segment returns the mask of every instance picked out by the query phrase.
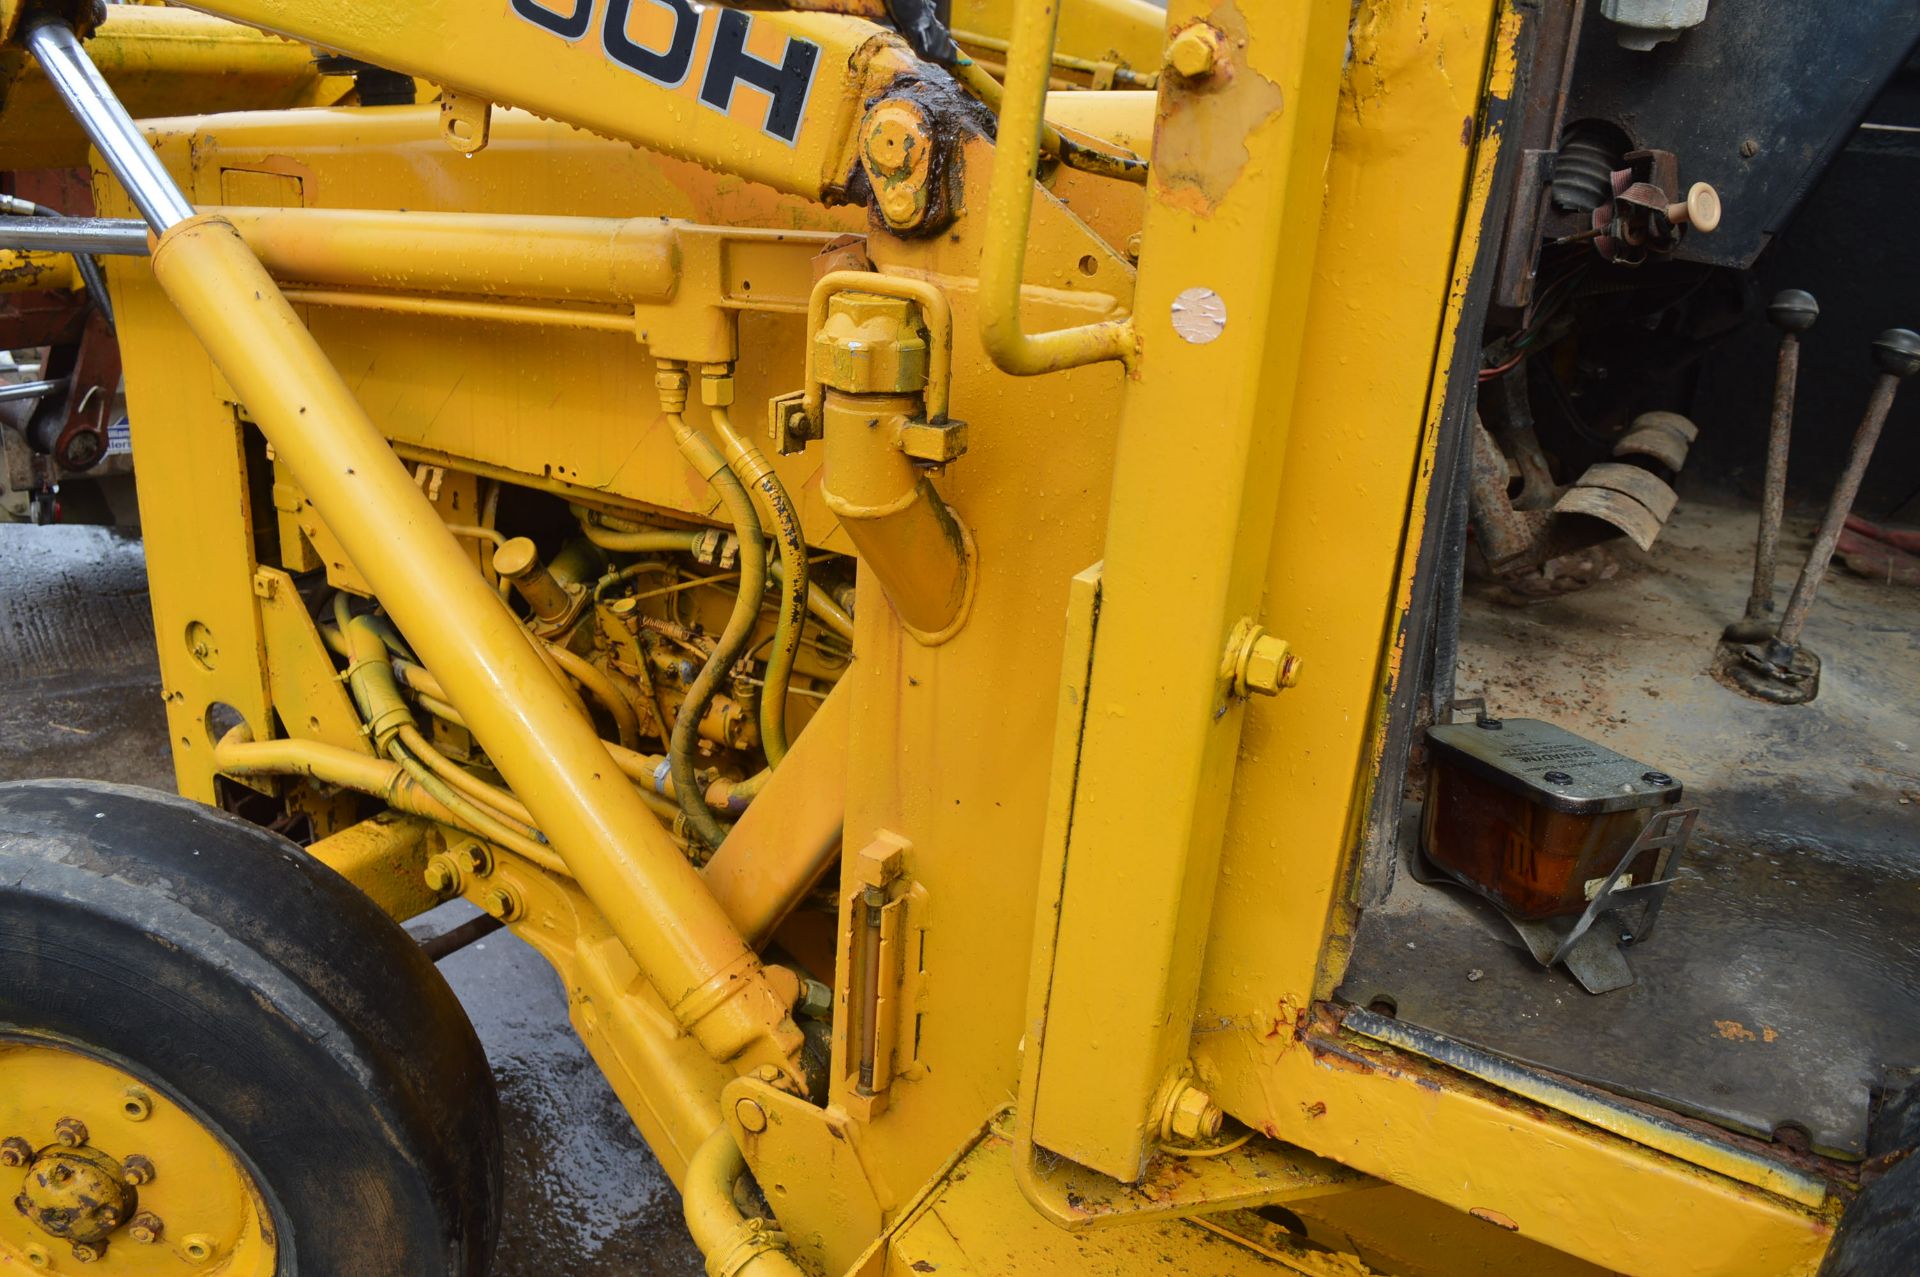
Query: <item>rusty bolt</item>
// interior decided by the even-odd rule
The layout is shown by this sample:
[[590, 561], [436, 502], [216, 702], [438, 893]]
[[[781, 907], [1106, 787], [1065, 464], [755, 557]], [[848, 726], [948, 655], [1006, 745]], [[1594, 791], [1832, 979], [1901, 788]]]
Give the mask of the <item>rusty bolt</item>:
[[455, 861], [448, 855], [436, 855], [430, 858], [424, 870], [424, 880], [429, 889], [439, 895], [451, 894], [459, 888], [461, 877], [460, 871]]
[[510, 887], [496, 886], [485, 892], [479, 903], [487, 913], [504, 922], [513, 920], [521, 911], [521, 903], [517, 894]]
[[216, 1245], [211, 1237], [196, 1234], [187, 1236], [181, 1243], [182, 1252], [189, 1261], [197, 1265], [209, 1262], [216, 1254]]
[[75, 1242], [71, 1245], [72, 1256], [78, 1263], [92, 1263], [105, 1257], [107, 1244], [105, 1240], [91, 1243]]
[[71, 1117], [61, 1117], [55, 1122], [54, 1129], [56, 1140], [62, 1145], [69, 1147], [81, 1147], [89, 1143], [89, 1132], [85, 1124], [78, 1119]]
[[1223, 1112], [1208, 1093], [1189, 1083], [1184, 1083], [1170, 1100], [1167, 1127], [1172, 1136], [1190, 1142], [1210, 1139], [1217, 1135], [1224, 1117]]
[[1212, 74], [1218, 66], [1224, 52], [1224, 41], [1219, 31], [1204, 23], [1196, 23], [1185, 28], [1174, 37], [1166, 52], [1166, 65], [1176, 74], [1189, 79], [1198, 79]]
[[78, 471], [87, 469], [97, 462], [105, 450], [102, 439], [96, 431], [88, 429], [78, 431], [70, 436], [62, 451], [61, 462], [68, 469]]
[[477, 841], [467, 841], [455, 848], [452, 853], [455, 861], [460, 867], [474, 874], [483, 876], [492, 872], [493, 860], [490, 852], [485, 845]]
[[736, 1118], [742, 1128], [750, 1133], [757, 1134], [766, 1131], [768, 1124], [768, 1118], [766, 1112], [758, 1102], [751, 1098], [743, 1097], [737, 1101], [735, 1111]]
[[127, 1183], [137, 1187], [150, 1183], [156, 1176], [156, 1169], [152, 1161], [144, 1155], [134, 1154], [124, 1159], [122, 1165], [123, 1175]]
[[33, 1160], [34, 1150], [26, 1140], [17, 1136], [12, 1136], [0, 1141], [0, 1166], [15, 1168], [25, 1167]]
[[135, 1243], [151, 1244], [159, 1241], [164, 1229], [164, 1224], [160, 1217], [151, 1212], [141, 1212], [135, 1216], [128, 1226], [128, 1234]]
[[1756, 139], [1746, 139], [1740, 144], [1739, 152], [1742, 157], [1751, 159], [1759, 153], [1760, 145]]

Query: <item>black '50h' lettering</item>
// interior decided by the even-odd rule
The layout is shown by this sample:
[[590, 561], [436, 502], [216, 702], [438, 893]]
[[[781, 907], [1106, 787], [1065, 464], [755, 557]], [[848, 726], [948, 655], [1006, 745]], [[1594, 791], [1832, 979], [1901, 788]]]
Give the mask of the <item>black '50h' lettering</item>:
[[[794, 145], [807, 107], [820, 53], [818, 44], [790, 36], [778, 65], [746, 51], [752, 17], [734, 9], [719, 9], [715, 15], [713, 38], [698, 96], [702, 103], [724, 114], [730, 112], [735, 86], [742, 83], [769, 96], [762, 127], [765, 133]], [[673, 34], [663, 50], [636, 43], [628, 31], [634, 0], [608, 0], [601, 29], [601, 45], [608, 60], [664, 88], [677, 88], [686, 83], [693, 69], [703, 9], [695, 0], [637, 0], [666, 10], [673, 18]], [[597, 0], [573, 0], [570, 11], [550, 6], [566, 0], [510, 0], [515, 14], [570, 43], [581, 39], [591, 27]]]

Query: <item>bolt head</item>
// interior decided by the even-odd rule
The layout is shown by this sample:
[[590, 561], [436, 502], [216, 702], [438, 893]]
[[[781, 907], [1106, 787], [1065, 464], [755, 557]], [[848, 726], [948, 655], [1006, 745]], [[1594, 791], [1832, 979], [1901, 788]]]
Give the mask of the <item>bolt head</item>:
[[128, 1234], [134, 1242], [142, 1244], [153, 1244], [159, 1240], [164, 1230], [164, 1224], [160, 1217], [151, 1212], [141, 1212], [128, 1224]]
[[78, 1263], [90, 1263], [104, 1258], [107, 1250], [107, 1243], [103, 1241], [89, 1243], [76, 1242], [72, 1244], [71, 1249], [72, 1256]]
[[26, 1167], [33, 1159], [34, 1151], [31, 1145], [21, 1137], [12, 1136], [0, 1141], [0, 1166], [11, 1168]]
[[144, 1155], [136, 1154], [127, 1157], [122, 1164], [124, 1177], [129, 1184], [140, 1186], [152, 1182], [156, 1175], [156, 1169], [152, 1161]]
[[1172, 1101], [1168, 1130], [1178, 1138], [1190, 1142], [1210, 1139], [1217, 1135], [1224, 1118], [1223, 1112], [1208, 1093], [1198, 1087], [1189, 1084], [1183, 1086]]
[[1166, 53], [1166, 64], [1174, 73], [1189, 79], [1197, 79], [1212, 74], [1219, 64], [1225, 46], [1219, 31], [1204, 23], [1196, 23], [1183, 29], [1172, 40]]
[[1905, 378], [1920, 370], [1920, 335], [1908, 329], [1891, 329], [1880, 334], [1871, 345], [1876, 366], [1884, 373], [1897, 378]]
[[480, 903], [485, 912], [502, 921], [510, 921], [519, 911], [518, 901], [510, 890], [502, 887], [495, 887], [487, 891], [482, 897]]
[[1300, 660], [1291, 653], [1289, 645], [1285, 640], [1263, 633], [1255, 638], [1248, 651], [1244, 679], [1247, 692], [1273, 696], [1298, 682]]
[[452, 859], [444, 855], [436, 855], [429, 860], [423, 875], [425, 884], [432, 891], [440, 895], [450, 894], [458, 889], [460, 878], [459, 870]]
[[1819, 306], [1813, 295], [1803, 290], [1789, 289], [1781, 292], [1773, 298], [1767, 309], [1768, 319], [1777, 327], [1789, 333], [1801, 333], [1811, 329], [1819, 315]]
[[61, 1117], [55, 1122], [54, 1131], [57, 1142], [66, 1147], [79, 1147], [89, 1143], [89, 1131], [85, 1124], [77, 1118], [69, 1117]]

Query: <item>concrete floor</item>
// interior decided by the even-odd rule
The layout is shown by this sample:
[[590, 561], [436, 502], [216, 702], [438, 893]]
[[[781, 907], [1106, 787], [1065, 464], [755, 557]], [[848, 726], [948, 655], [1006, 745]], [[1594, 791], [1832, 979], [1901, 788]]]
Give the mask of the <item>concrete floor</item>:
[[[566, 1022], [566, 1003], [558, 978], [529, 948], [498, 932], [443, 962], [440, 969], [467, 1009], [492, 1064], [501, 1097], [506, 1150], [506, 1209], [494, 1276], [676, 1277], [701, 1273], [701, 1258], [684, 1231], [677, 1193]], [[100, 528], [0, 525], [0, 780], [58, 776], [96, 778], [172, 790], [172, 777], [140, 543]], [[467, 905], [443, 907], [454, 920]]]

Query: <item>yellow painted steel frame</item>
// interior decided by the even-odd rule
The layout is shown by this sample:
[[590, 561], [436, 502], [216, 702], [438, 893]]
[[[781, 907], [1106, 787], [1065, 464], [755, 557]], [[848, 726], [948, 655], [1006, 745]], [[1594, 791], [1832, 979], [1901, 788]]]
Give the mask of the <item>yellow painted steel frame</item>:
[[[1458, 1271], [1461, 1252], [1482, 1272], [1810, 1273], [1831, 1225], [1804, 1181], [1788, 1195], [1743, 1183], [1706, 1138], [1661, 1145], [1616, 1116], [1571, 1112], [1348, 1033], [1318, 1005], [1336, 978], [1350, 911], [1339, 896], [1366, 803], [1381, 694], [1397, 671], [1409, 575], [1497, 137], [1473, 129], [1487, 98], [1511, 94], [1516, 17], [1487, 0], [1312, 0], [1297, 5], [1175, 0], [1169, 23], [1216, 27], [1225, 59], [1207, 78], [1162, 77], [1138, 283], [1104, 220], [1105, 238], [1044, 188], [1035, 188], [1019, 302], [1033, 332], [1132, 318], [1141, 357], [1015, 382], [992, 368], [981, 335], [992, 145], [957, 139], [963, 215], [937, 239], [867, 238], [876, 271], [940, 288], [952, 308], [952, 406], [971, 423], [970, 450], [937, 483], [974, 534], [980, 574], [967, 625], [940, 646], [918, 644], [880, 602], [862, 606], [829, 737], [802, 735], [757, 802], [794, 811], [808, 838], [767, 878], [804, 884], [842, 827], [840, 939], [876, 891], [896, 911], [883, 1094], [849, 1071], [844, 1013], [824, 1109], [715, 1063], [641, 974], [634, 928], [705, 893], [603, 910], [576, 885], [503, 852], [468, 860], [457, 889], [499, 910], [565, 974], [574, 1024], [675, 1176], [725, 1123], [803, 1260], [824, 1271], [898, 1272], [923, 1255], [991, 1269], [1001, 1242], [932, 1232], [1005, 1214], [1036, 1147], [1081, 1163], [1075, 1183], [1100, 1186], [1110, 1219], [1068, 1249], [1101, 1270], [1140, 1271], [1191, 1230], [1165, 1218], [1273, 1199], [1409, 1273]], [[652, 152], [601, 142], [513, 111], [494, 114], [489, 147], [471, 158], [445, 144], [435, 108], [264, 113], [158, 125], [157, 144], [195, 202], [609, 218], [670, 217], [712, 227], [863, 230], [861, 214], [817, 203], [849, 163], [853, 79], [785, 148], [743, 138], [766, 110], [648, 116], [590, 39], [571, 46], [502, 6], [234, 3], [214, 7], [395, 67], [470, 73], [453, 81], [611, 133], [644, 125]], [[707, 519], [713, 498], [675, 454], [624, 299], [547, 299], [560, 313], [514, 314], [499, 299], [425, 292], [371, 291], [295, 300], [371, 428], [408, 458], [621, 510]], [[343, 731], [332, 664], [256, 547], [238, 390], [273, 406], [260, 366], [236, 361], [230, 387], [139, 261], [110, 267], [126, 359], [162, 666], [183, 790], [214, 797], [210, 706], [317, 741]], [[729, 308], [716, 274], [691, 299], [737, 313], [740, 402], [796, 390], [807, 364], [800, 307]], [[1177, 1082], [1195, 1087], [1266, 1139], [1191, 1176], [1161, 1153], [1159, 1101]], [[1279, 698], [1248, 705], [1231, 695], [1227, 643], [1244, 616], [1293, 642], [1307, 675]], [[842, 549], [813, 452], [775, 459], [813, 546]], [[220, 302], [210, 280], [179, 279], [182, 244], [228, 232], [204, 218], [177, 232], [160, 265], [203, 325]], [[830, 15], [755, 14], [852, 57], [874, 29]], [[777, 920], [729, 864], [722, 933], [761, 938]], [[1188, 1271], [1240, 1271], [1288, 1261], [1250, 1244], [1206, 1242]], [[336, 860], [377, 878], [399, 850], [334, 843]], [[845, 789], [838, 821], [800, 794], [816, 767]], [[982, 1124], [1018, 1092], [1024, 1129], [981, 1137]], [[1147, 1209], [1120, 1181], [1197, 1186]], [[559, 686], [530, 664], [504, 696], [554, 696]], [[698, 158], [768, 184], [717, 180], [677, 156]], [[237, 278], [260, 280], [225, 249], [203, 253]]]
[[854, 173], [857, 124], [868, 100], [914, 63], [899, 38], [867, 22], [833, 15], [616, 0], [513, 0], [500, 4], [393, 4], [385, 0], [336, 0], [308, 5], [271, 0], [219, 0], [190, 6], [285, 36], [376, 60], [377, 64], [455, 88], [464, 96], [552, 117], [665, 154], [712, 162], [724, 155], [728, 171], [782, 190], [824, 199], [844, 192]]

